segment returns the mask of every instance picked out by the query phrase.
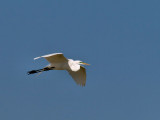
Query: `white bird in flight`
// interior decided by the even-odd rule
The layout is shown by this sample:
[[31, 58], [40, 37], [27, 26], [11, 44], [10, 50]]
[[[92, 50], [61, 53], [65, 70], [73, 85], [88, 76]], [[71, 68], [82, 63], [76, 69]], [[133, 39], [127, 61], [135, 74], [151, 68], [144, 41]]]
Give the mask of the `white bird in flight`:
[[29, 71], [28, 74], [29, 76], [29, 74], [40, 73], [44, 71], [55, 70], [67, 70], [69, 74], [70, 74], [77, 84], [82, 85], [80, 86], [85, 86], [86, 80], [86, 71], [84, 67], [80, 65], [90, 65], [79, 60], [74, 60], [65, 58], [63, 55], [63, 53], [53, 53], [55, 54], [50, 54], [34, 58], [34, 60], [41, 58], [41, 57], [46, 59], [50, 64], [42, 69]]

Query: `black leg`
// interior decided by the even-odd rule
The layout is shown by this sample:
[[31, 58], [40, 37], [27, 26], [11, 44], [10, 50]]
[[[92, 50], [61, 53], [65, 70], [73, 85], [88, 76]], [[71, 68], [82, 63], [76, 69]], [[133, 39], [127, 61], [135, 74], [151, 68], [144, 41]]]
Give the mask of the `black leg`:
[[40, 72], [39, 70], [34, 70], [26, 72], [28, 73], [28, 75]]
[[46, 71], [52, 70], [54, 70], [52, 69], [56, 67], [52, 67], [48, 68], [50, 67], [45, 67], [45, 68], [37, 70], [32, 70], [27, 72], [28, 75], [41, 72]]

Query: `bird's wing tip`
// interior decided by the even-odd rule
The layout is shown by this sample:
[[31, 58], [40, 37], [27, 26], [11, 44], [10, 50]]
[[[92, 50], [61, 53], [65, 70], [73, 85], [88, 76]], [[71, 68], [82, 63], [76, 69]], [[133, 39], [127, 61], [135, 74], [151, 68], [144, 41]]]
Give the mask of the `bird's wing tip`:
[[42, 57], [37, 57], [35, 58], [33, 59], [35, 60], [40, 58]]

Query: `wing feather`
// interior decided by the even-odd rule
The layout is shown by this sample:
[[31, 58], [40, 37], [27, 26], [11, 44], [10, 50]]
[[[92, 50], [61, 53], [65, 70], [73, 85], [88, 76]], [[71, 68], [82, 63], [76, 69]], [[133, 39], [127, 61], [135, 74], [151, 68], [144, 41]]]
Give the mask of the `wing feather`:
[[69, 61], [64, 57], [63, 53], [52, 53], [54, 54], [50, 54], [38, 57], [34, 58], [34, 60], [38, 59], [42, 57], [46, 59], [48, 62], [53, 63], [60, 63], [64, 62], [62, 63]]
[[76, 83], [82, 86], [85, 86], [86, 82], [86, 71], [84, 67], [80, 66], [80, 69], [77, 71], [66, 70], [68, 71], [68, 72], [75, 81]]

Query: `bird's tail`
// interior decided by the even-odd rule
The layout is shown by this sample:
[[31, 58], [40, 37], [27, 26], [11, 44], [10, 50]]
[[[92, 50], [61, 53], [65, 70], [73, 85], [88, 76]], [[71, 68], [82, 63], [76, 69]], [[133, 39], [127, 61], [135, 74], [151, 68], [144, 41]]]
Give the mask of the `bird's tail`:
[[51, 68], [46, 67], [45, 68], [36, 70], [32, 70], [27, 72], [28, 75], [38, 73], [42, 73], [40, 72], [46, 71], [53, 70], [54, 67], [49, 67]]

